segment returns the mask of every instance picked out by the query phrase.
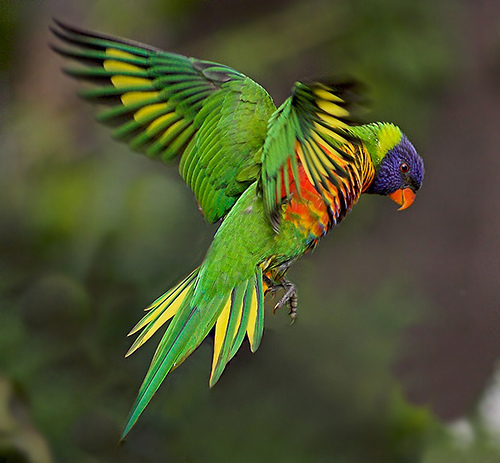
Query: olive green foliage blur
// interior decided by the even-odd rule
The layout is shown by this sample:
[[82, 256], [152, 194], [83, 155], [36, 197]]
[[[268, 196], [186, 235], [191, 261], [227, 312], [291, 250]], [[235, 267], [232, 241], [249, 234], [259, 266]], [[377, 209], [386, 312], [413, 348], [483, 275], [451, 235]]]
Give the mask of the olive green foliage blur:
[[[207, 389], [212, 347], [208, 341], [164, 384], [124, 444], [118, 445], [120, 432], [158, 338], [128, 359], [122, 358], [131, 342], [125, 334], [142, 315], [142, 308], [200, 263], [216, 228], [205, 224], [187, 187], [181, 182], [175, 166], [165, 166], [133, 154], [109, 138], [107, 131], [92, 120], [92, 110], [74, 96], [76, 85], [60, 74], [61, 60], [46, 47], [51, 16], [92, 29], [141, 40], [169, 50], [227, 63], [261, 82], [281, 103], [295, 80], [350, 73], [369, 83], [374, 111], [367, 116], [374, 120], [391, 120], [408, 129], [417, 143], [424, 143], [433, 115], [433, 98], [453, 68], [455, 58], [446, 33], [454, 24], [442, 22], [448, 7], [443, 0], [412, 2], [393, 0], [243, 2], [182, 0], [30, 2], [7, 1], [0, 10], [0, 140], [0, 461], [31, 462], [380, 462], [457, 462], [459, 453], [429, 410], [408, 404], [391, 370], [404, 347], [403, 330], [416, 320], [427, 302], [408, 276], [387, 273], [381, 285], [367, 285], [355, 277], [360, 258], [349, 259], [377, 222], [378, 201], [364, 199], [339, 230], [334, 230], [314, 254], [297, 263], [289, 275], [299, 287], [299, 321], [292, 327], [285, 312], [267, 315], [263, 344], [255, 355], [244, 345], [214, 389]], [[470, 456], [480, 458], [483, 447], [479, 443]]]

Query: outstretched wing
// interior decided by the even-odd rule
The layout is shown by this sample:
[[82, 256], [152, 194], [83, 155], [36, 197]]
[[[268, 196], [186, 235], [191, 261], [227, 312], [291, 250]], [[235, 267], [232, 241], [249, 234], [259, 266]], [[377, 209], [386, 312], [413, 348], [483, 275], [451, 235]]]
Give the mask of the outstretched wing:
[[96, 116], [99, 121], [113, 127], [113, 137], [128, 143], [131, 148], [152, 157], [168, 161], [181, 154], [180, 173], [192, 189], [208, 222], [215, 222], [226, 214], [240, 195], [260, 174], [261, 149], [266, 136], [268, 119], [276, 108], [267, 92], [255, 82], [237, 71], [219, 64], [165, 52], [150, 46], [109, 36], [81, 30], [56, 21], [57, 27], [50, 30], [69, 47], [52, 47], [58, 54], [78, 62], [81, 66], [65, 68], [65, 73], [90, 84], [79, 93], [85, 100], [107, 106]]
[[327, 85], [320, 83], [307, 85], [296, 82], [292, 94], [274, 114], [271, 119], [268, 134], [263, 151], [263, 158], [261, 180], [265, 209], [275, 229], [279, 229], [280, 207], [290, 193], [292, 186], [300, 193], [299, 166], [304, 170], [308, 180], [327, 203], [327, 192], [332, 194], [332, 190], [339, 191], [346, 183], [352, 181], [351, 168], [355, 161], [351, 151], [342, 148], [356, 140], [345, 131], [349, 124], [351, 116], [351, 108], [356, 95], [352, 90], [353, 84], [343, 84]]

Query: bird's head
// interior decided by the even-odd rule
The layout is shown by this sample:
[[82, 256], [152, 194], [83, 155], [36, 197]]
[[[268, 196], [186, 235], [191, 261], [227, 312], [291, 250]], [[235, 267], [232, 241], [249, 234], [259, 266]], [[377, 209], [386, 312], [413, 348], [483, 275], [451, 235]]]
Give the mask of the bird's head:
[[367, 192], [377, 194], [386, 195], [402, 207], [398, 210], [403, 210], [409, 207], [413, 202], [417, 191], [421, 187], [424, 175], [424, 166], [422, 158], [418, 155], [415, 149], [406, 136], [402, 135], [401, 139], [398, 144], [388, 151], [381, 161], [376, 171], [374, 179]]
[[411, 143], [398, 127], [392, 124], [384, 123], [378, 123], [361, 126], [360, 138], [364, 141], [375, 167], [375, 177], [365, 193], [378, 194], [388, 196], [400, 206], [400, 211], [408, 208], [413, 202], [417, 191], [421, 187], [424, 175], [424, 165], [422, 160]]

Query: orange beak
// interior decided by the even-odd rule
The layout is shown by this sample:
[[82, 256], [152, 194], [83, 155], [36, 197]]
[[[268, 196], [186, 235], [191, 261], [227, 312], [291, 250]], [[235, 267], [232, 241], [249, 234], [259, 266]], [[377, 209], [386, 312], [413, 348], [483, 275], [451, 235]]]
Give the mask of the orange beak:
[[409, 188], [405, 188], [403, 189], [399, 189], [392, 193], [388, 195], [394, 202], [401, 206], [398, 210], [400, 211], [406, 209], [411, 206], [415, 198], [416, 194]]

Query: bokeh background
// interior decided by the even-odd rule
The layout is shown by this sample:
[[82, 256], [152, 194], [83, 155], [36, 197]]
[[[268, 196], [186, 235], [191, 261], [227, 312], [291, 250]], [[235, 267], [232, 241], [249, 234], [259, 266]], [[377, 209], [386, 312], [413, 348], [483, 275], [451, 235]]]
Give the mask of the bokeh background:
[[[431, 463], [500, 461], [499, 284], [500, 217], [500, 3], [496, 0], [142, 0], [1, 0], [0, 15], [0, 462], [238, 462]], [[147, 304], [200, 263], [217, 227], [205, 224], [187, 187], [181, 181], [175, 168], [145, 159], [110, 139], [108, 131], [93, 120], [94, 110], [75, 96], [77, 84], [61, 74], [62, 59], [49, 51], [51, 16], [82, 27], [139, 40], [172, 51], [228, 64], [259, 81], [281, 104], [295, 80], [350, 74], [369, 84], [371, 109], [366, 119], [394, 121], [403, 128], [426, 161], [427, 175], [413, 207], [401, 214], [388, 199], [364, 196], [342, 225], [290, 270], [289, 276], [299, 286], [299, 321], [291, 327], [286, 312], [267, 314], [264, 341], [255, 355], [244, 345], [213, 390], [207, 387], [213, 345], [209, 339], [166, 381], [124, 443], [117, 445], [121, 429], [152, 355], [157, 338], [128, 359], [122, 358], [131, 341], [125, 337]]]

